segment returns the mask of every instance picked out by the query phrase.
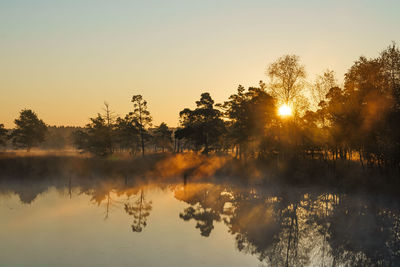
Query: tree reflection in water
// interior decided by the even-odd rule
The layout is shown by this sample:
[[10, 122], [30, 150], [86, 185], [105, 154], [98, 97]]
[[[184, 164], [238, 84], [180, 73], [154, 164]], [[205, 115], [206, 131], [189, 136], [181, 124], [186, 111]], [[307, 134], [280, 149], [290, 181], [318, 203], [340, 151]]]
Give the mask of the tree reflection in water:
[[198, 184], [194, 185], [184, 186], [184, 188], [177, 189], [174, 193], [176, 198], [192, 205], [187, 208], [178, 216], [187, 222], [192, 219], [196, 221], [196, 228], [199, 228], [202, 236], [209, 236], [214, 227], [214, 222], [220, 222], [223, 214], [224, 203], [227, 201], [227, 196], [222, 194], [223, 188], [212, 184]]
[[229, 230], [235, 237], [238, 250], [255, 255], [261, 260], [273, 266], [304, 266], [317, 262], [324, 266], [369, 266], [373, 265], [386, 266], [397, 266], [400, 262], [400, 218], [398, 203], [388, 203], [385, 197], [373, 197], [365, 195], [349, 195], [337, 193], [315, 192], [311, 189], [305, 190], [296, 190], [290, 189], [279, 191], [268, 191], [251, 187], [242, 188], [217, 185], [213, 186], [189, 185], [181, 189], [183, 192], [175, 191], [175, 197], [192, 205], [179, 215], [184, 220], [194, 219], [203, 236], [209, 236], [213, 228], [213, 221], [219, 221], [222, 217]]
[[152, 201], [147, 200], [145, 192], [151, 188], [171, 189], [175, 198], [188, 204], [178, 216], [185, 221], [194, 221], [202, 236], [207, 237], [211, 235], [216, 223], [225, 224], [228, 232], [235, 237], [236, 246], [239, 251], [257, 256], [264, 263], [271, 266], [303, 266], [317, 263], [322, 266], [398, 266], [400, 262], [400, 212], [398, 198], [391, 196], [337, 192], [331, 189], [301, 188], [286, 186], [243, 185], [233, 179], [229, 182], [219, 182], [211, 179], [207, 182], [187, 182], [184, 186], [179, 178], [166, 181], [119, 177], [110, 178], [93, 176], [85, 177], [37, 177], [33, 179], [24, 177], [0, 178], [0, 194], [17, 194], [23, 203], [32, 203], [38, 195], [53, 187], [68, 198], [73, 197], [72, 192], [89, 195], [94, 203], [105, 205], [107, 217], [112, 207], [125, 210], [128, 215], [133, 217], [132, 228], [133, 232], [141, 232], [147, 224], [152, 207]]
[[[133, 232], [142, 232], [143, 228], [147, 226], [147, 219], [150, 214], [152, 207], [152, 201], [147, 201], [145, 195], [144, 187], [129, 187], [127, 184], [125, 178], [124, 184], [120, 184], [121, 181], [117, 180], [116, 183], [109, 183], [107, 182], [97, 183], [97, 186], [93, 186], [92, 189], [86, 191], [87, 194], [92, 195], [92, 200], [99, 205], [105, 202], [106, 211], [105, 218], [106, 220], [109, 216], [110, 210], [112, 208], [120, 208], [120, 206], [123, 206], [124, 210], [128, 215], [133, 216], [133, 221], [131, 227]], [[125, 195], [127, 196], [127, 200], [123, 201], [119, 200], [114, 200], [112, 196], [112, 192], [118, 196]]]
[[132, 216], [133, 216], [132, 231], [135, 232], [141, 232], [143, 229], [147, 224], [147, 218], [150, 214], [152, 208], [151, 204], [153, 203], [150, 201], [146, 201], [143, 189], [140, 189], [140, 194], [136, 200], [131, 203], [129, 202], [124, 204], [124, 208], [126, 213]]

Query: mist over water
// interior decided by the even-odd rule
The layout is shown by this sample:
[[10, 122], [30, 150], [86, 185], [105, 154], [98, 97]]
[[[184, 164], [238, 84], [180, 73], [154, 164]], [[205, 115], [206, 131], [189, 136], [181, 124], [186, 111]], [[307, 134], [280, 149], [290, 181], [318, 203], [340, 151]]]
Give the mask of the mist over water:
[[400, 264], [400, 201], [395, 195], [367, 191], [358, 191], [327, 185], [296, 185], [271, 179], [265, 183], [265, 174], [248, 163], [247, 172], [233, 172], [233, 163], [224, 158], [204, 158], [192, 155], [180, 155], [172, 157], [160, 156], [132, 161], [60, 157], [29, 157], [2, 159], [0, 179], [0, 266], [78, 266], [237, 266], [396, 266]]

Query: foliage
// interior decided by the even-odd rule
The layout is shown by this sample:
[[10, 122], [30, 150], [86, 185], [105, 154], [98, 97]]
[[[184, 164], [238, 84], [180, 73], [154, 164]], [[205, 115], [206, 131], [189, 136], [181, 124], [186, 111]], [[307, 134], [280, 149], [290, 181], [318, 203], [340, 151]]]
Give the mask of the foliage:
[[270, 87], [271, 89], [272, 95], [276, 97], [280, 103], [284, 103], [289, 104], [294, 103], [297, 97], [301, 94], [304, 87], [304, 79], [306, 76], [305, 67], [299, 63], [299, 57], [295, 55], [286, 55], [279, 58], [274, 62], [270, 64], [266, 72], [269, 77], [271, 81]]
[[161, 123], [159, 126], [154, 129], [153, 139], [154, 144], [156, 148], [158, 147], [162, 149], [162, 153], [163, 152], [167, 149], [167, 150], [171, 150], [172, 146], [172, 132], [165, 123]]
[[36, 113], [29, 109], [25, 109], [20, 112], [20, 117], [14, 120], [16, 127], [12, 132], [10, 136], [14, 145], [19, 148], [26, 148], [28, 152], [32, 147], [36, 146], [44, 141], [47, 131], [47, 127], [45, 123], [37, 117]]
[[203, 153], [207, 154], [210, 150], [214, 149], [214, 150], [218, 149], [218, 142], [225, 129], [224, 123], [221, 117], [221, 112], [214, 108], [214, 102], [209, 93], [202, 93], [199, 101], [196, 101], [197, 108], [193, 110], [187, 108], [179, 112], [182, 129], [178, 131], [177, 137], [185, 138], [192, 141], [196, 151], [203, 149]]
[[116, 121], [115, 130], [115, 140], [120, 149], [128, 149], [134, 154], [139, 147], [140, 138], [139, 134], [140, 134], [138, 123], [136, 119], [131, 116], [133, 115], [127, 114], [124, 118], [118, 117]]
[[112, 143], [112, 130], [107, 124], [105, 119], [99, 114], [94, 118], [90, 118], [90, 123], [86, 125], [85, 130], [79, 130], [74, 133], [74, 142], [78, 149], [82, 149], [89, 152], [99, 156], [105, 156], [111, 154], [113, 150]]
[[225, 102], [222, 106], [224, 110], [224, 114], [229, 121], [228, 134], [234, 145], [236, 145], [240, 148], [238, 154], [241, 155], [246, 146], [252, 141], [259, 140], [266, 136], [267, 128], [275, 119], [276, 110], [275, 101], [264, 89], [262, 83], [260, 83], [260, 88], [250, 87], [246, 93], [243, 86], [239, 85], [237, 93], [230, 96], [228, 101]]
[[140, 95], [134, 95], [132, 98], [131, 103], [132, 101], [134, 107], [134, 111], [130, 114], [137, 122], [139, 129], [140, 136], [141, 140], [142, 153], [143, 157], [145, 153], [145, 139], [147, 134], [146, 127], [151, 126], [152, 118], [150, 115], [150, 113], [147, 109], [147, 101], [143, 99], [144, 98]]
[[7, 134], [7, 130], [4, 128], [4, 124], [0, 124], [0, 145], [5, 145], [6, 141]]
[[318, 75], [312, 87], [311, 91], [314, 102], [314, 104], [318, 106], [318, 104], [326, 99], [326, 96], [330, 89], [338, 86], [334, 71], [330, 70], [326, 70], [322, 75]]

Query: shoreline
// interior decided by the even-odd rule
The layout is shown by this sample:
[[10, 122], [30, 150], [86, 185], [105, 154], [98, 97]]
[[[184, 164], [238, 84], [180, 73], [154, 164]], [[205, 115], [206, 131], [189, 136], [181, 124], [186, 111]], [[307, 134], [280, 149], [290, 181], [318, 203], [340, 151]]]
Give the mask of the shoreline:
[[37, 177], [57, 177], [71, 176], [83, 179], [86, 177], [113, 178], [135, 177], [152, 181], [164, 181], [181, 179], [199, 181], [230, 181], [267, 186], [272, 185], [288, 185], [297, 187], [312, 186], [319, 186], [349, 191], [398, 193], [400, 181], [398, 171], [393, 169], [363, 168], [356, 162], [346, 161], [327, 162], [315, 159], [292, 158], [284, 161], [252, 159], [239, 160], [230, 156], [212, 155], [205, 155], [190, 153], [175, 154], [169, 153], [150, 154], [143, 157], [139, 156], [135, 157], [123, 155], [113, 155], [106, 158], [94, 157], [77, 153], [66, 154], [59, 151], [58, 153], [14, 154], [0, 153], [0, 180], [6, 180], [18, 177], [27, 180], [41, 180]]

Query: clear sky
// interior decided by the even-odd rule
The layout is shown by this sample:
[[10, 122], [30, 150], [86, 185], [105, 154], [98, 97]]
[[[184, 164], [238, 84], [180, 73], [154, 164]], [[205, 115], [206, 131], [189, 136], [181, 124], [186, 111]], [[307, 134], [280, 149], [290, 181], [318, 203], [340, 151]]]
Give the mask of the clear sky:
[[100, 111], [105, 100], [117, 114], [124, 115], [132, 109], [130, 100], [133, 94], [141, 94], [148, 102], [155, 124], [165, 121], [171, 126], [177, 126], [179, 111], [186, 107], [192, 107], [202, 92], [208, 91], [217, 102], [223, 101], [236, 90], [238, 83], [247, 86], [257, 85], [259, 80], [265, 80], [265, 69], [268, 64], [284, 54], [298, 54], [305, 65], [309, 81], [327, 68], [335, 70], [340, 80], [346, 71], [359, 56], [375, 57], [393, 41], [400, 43], [400, 0], [354, 1], [315, 1], [254, 0], [238, 1], [205, 0], [131, 1], [106, 1], [0, 0], [0, 123], [13, 128], [13, 122], [22, 108], [31, 108], [47, 123], [53, 125], [84, 125], [90, 117]]

